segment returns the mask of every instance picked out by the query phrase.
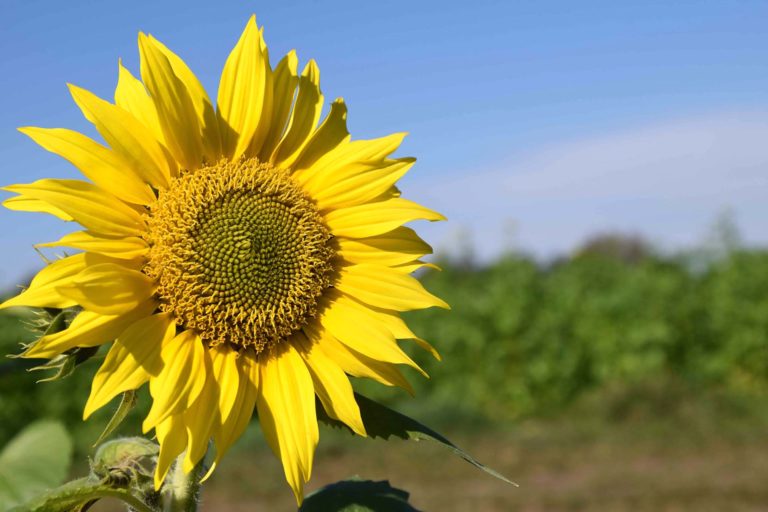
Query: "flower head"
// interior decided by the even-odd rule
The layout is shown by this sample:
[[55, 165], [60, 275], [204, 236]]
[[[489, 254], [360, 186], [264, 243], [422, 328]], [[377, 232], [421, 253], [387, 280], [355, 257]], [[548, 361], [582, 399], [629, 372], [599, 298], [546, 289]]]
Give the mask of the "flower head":
[[352, 141], [346, 127], [347, 108], [341, 98], [333, 102], [325, 119], [319, 123], [324, 103], [317, 65], [311, 60], [299, 76], [297, 57], [292, 51], [273, 68], [261, 33], [252, 17], [223, 68], [215, 108], [198, 80], [181, 59], [153, 37], [140, 34], [141, 82], [120, 64], [114, 104], [72, 85], [72, 98], [103, 137], [107, 146], [68, 129], [21, 128], [40, 146], [72, 162], [90, 181], [46, 179], [4, 189], [17, 194], [4, 202], [9, 209], [49, 213], [84, 227], [42, 247], [65, 246], [83, 251], [50, 263], [37, 274], [27, 290], [1, 305], [82, 309], [66, 330], [44, 336], [22, 355], [35, 358], [54, 357], [73, 348], [113, 343], [94, 379], [84, 414], [86, 418], [118, 394], [148, 384], [153, 404], [142, 425], [145, 431], [155, 430], [161, 448], [154, 482], [159, 488], [174, 458], [186, 450], [184, 467], [188, 472], [201, 460], [213, 438], [216, 464], [244, 430], [256, 408], [267, 441], [283, 463], [286, 477], [300, 502], [304, 483], [309, 479], [318, 435], [315, 395], [328, 413], [362, 436], [366, 433], [348, 376], [364, 377], [410, 389], [397, 365], [418, 367], [398, 345], [398, 339], [412, 339], [436, 355], [426, 342], [417, 338], [400, 318], [399, 311], [446, 305], [410, 275], [430, 249], [405, 223], [418, 219], [441, 220], [443, 216], [401, 197], [395, 183], [414, 164], [414, 159], [391, 157], [405, 135], [397, 134], [377, 139]]

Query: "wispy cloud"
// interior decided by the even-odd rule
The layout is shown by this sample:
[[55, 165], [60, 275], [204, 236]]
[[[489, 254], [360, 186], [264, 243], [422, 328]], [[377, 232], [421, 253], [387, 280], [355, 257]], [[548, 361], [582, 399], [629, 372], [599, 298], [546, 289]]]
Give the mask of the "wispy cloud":
[[426, 227], [428, 235], [439, 246], [447, 242], [458, 227], [470, 230], [480, 255], [491, 256], [508, 244], [510, 221], [516, 226], [514, 245], [545, 255], [568, 250], [588, 235], [597, 231], [618, 230], [641, 233], [669, 248], [694, 243], [700, 239], [715, 215], [727, 207], [733, 211], [748, 242], [768, 243], [768, 127], [768, 111], [758, 112], [727, 112], [686, 119], [669, 120], [635, 129], [550, 146], [492, 168], [454, 174], [452, 178], [426, 187], [413, 187], [422, 191], [418, 199], [447, 214], [452, 222]]

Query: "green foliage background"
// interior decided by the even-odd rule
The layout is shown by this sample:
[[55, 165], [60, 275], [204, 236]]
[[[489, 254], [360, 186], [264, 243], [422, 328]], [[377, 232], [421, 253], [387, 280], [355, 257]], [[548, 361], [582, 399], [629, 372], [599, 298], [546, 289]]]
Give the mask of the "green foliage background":
[[[452, 311], [432, 310], [409, 313], [407, 320], [416, 333], [434, 343], [444, 357], [440, 364], [416, 350], [410, 350], [433, 378], [428, 381], [409, 371], [408, 376], [417, 389], [417, 399], [411, 400], [403, 393], [362, 382], [360, 390], [429, 421], [462, 417], [483, 418], [494, 423], [558, 412], [589, 391], [618, 385], [631, 386], [671, 377], [696, 390], [718, 389], [752, 396], [764, 394], [768, 388], [768, 251], [738, 250], [699, 265], [691, 257], [648, 254], [629, 258], [606, 251], [587, 251], [578, 256], [544, 266], [523, 255], [511, 254], [483, 268], [459, 262], [441, 262], [442, 272], [429, 271], [421, 277], [427, 288], [452, 304]], [[0, 445], [38, 417], [61, 418], [74, 433], [78, 449], [87, 451], [111, 414], [107, 410], [86, 424], [81, 421], [82, 408], [89, 391], [89, 380], [100, 361], [98, 355], [63, 382], [35, 384], [43, 374], [23, 371], [32, 365], [17, 359], [0, 360]], [[22, 324], [30, 313], [16, 309], [0, 313], [0, 354], [14, 353], [30, 336]], [[131, 416], [135, 426], [148, 400], [140, 395], [141, 406]]]
[[457, 409], [500, 421], [536, 414], [556, 413], [588, 391], [613, 386], [634, 386], [660, 379], [676, 379], [694, 388], [724, 390], [752, 395], [764, 393], [768, 387], [768, 251], [735, 251], [697, 271], [693, 259], [682, 256], [666, 257], [649, 254], [638, 261], [626, 261], [612, 254], [588, 253], [544, 267], [521, 255], [510, 255], [483, 269], [444, 263], [442, 272], [431, 272], [422, 278], [426, 287], [449, 302], [452, 311], [431, 310], [409, 314], [408, 320], [416, 333], [434, 342], [444, 356], [441, 364], [421, 356], [419, 360], [434, 379], [431, 383], [412, 378], [420, 395], [435, 409]]

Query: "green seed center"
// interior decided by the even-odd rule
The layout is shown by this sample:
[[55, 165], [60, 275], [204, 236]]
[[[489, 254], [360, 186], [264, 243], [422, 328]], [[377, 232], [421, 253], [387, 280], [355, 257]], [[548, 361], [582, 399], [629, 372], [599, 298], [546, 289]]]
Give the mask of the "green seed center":
[[300, 329], [315, 312], [318, 298], [330, 284], [333, 252], [329, 246], [330, 235], [314, 205], [288, 175], [254, 159], [235, 163], [224, 162], [178, 178], [168, 190], [162, 191], [150, 214], [148, 236], [152, 248], [145, 272], [156, 280], [162, 309], [171, 312], [182, 327], [196, 330], [209, 344], [228, 343], [239, 346], [251, 346], [260, 351], [279, 342]]

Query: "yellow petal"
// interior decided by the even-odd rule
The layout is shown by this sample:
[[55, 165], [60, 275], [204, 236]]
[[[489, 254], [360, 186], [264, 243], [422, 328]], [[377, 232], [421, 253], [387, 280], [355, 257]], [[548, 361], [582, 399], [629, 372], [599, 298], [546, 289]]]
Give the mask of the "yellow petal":
[[[348, 141], [350, 137], [346, 124], [347, 114], [347, 108], [342, 98], [338, 98], [331, 104], [330, 111], [323, 122], [306, 143], [292, 168], [295, 171], [306, 169], [313, 165], [319, 158], [329, 153], [338, 146]], [[278, 164], [280, 168], [288, 168], [284, 161]]]
[[156, 491], [159, 491], [170, 467], [177, 456], [183, 452], [187, 445], [187, 434], [182, 413], [180, 413], [169, 417], [158, 424], [155, 430], [160, 447], [158, 459], [154, 477], [154, 486]]
[[106, 315], [116, 315], [133, 309], [153, 295], [154, 289], [153, 281], [146, 275], [138, 271], [129, 269], [121, 265], [113, 263], [104, 263], [88, 266], [66, 283], [57, 287], [58, 291], [64, 296], [72, 298], [86, 310]]
[[[306, 189], [311, 192], [319, 191], [360, 174], [372, 171], [393, 162], [386, 157], [398, 148], [406, 134], [401, 132], [380, 138], [368, 140], [344, 141], [326, 153], [319, 156], [316, 161], [308, 165], [302, 158], [302, 163], [295, 168], [294, 176], [302, 185]], [[383, 192], [395, 182], [391, 182], [387, 187], [381, 187], [379, 194]], [[411, 163], [416, 160], [410, 159]]]
[[[366, 310], [368, 314], [375, 316], [376, 321], [386, 326], [395, 338], [412, 340], [420, 346], [424, 350], [430, 353], [433, 357], [439, 361], [441, 357], [437, 350], [428, 342], [415, 335], [399, 315], [398, 312], [367, 305]], [[355, 303], [359, 304], [356, 300]]]
[[140, 263], [133, 260], [119, 260], [96, 254], [78, 254], [54, 261], [42, 269], [33, 279], [29, 286], [25, 291], [2, 304], [0, 308], [20, 306], [63, 308], [78, 305], [74, 299], [61, 293], [58, 288], [70, 283], [74, 277], [89, 266], [101, 263], [110, 263], [121, 262], [131, 268], [136, 268]]
[[137, 204], [151, 204], [155, 199], [155, 195], [143, 180], [118, 154], [80, 133], [65, 129], [48, 129], [33, 127], [25, 127], [18, 129], [45, 149], [66, 159], [76, 167], [89, 179], [99, 186], [125, 201]]
[[10, 307], [20, 306], [44, 308], [54, 308], [61, 309], [76, 306], [78, 302], [68, 297], [63, 295], [54, 287], [44, 287], [46, 288], [30, 289], [25, 290], [20, 294], [9, 299], [0, 305], [0, 309]]
[[392, 230], [408, 222], [421, 219], [432, 221], [446, 220], [444, 216], [418, 204], [401, 198], [394, 198], [383, 201], [344, 208], [332, 211], [326, 214], [326, 222], [335, 236], [357, 238], [363, 238], [375, 236]]
[[312, 325], [306, 325], [304, 331], [308, 337], [326, 356], [337, 364], [347, 373], [353, 376], [369, 378], [387, 386], [398, 386], [405, 390], [413, 396], [414, 390], [410, 384], [395, 365], [370, 358], [353, 350], [340, 342], [328, 332], [318, 326]]
[[220, 344], [210, 349], [212, 361], [212, 372], [215, 379], [220, 390], [218, 408], [223, 419], [229, 418], [235, 405], [240, 387], [238, 364], [237, 361], [239, 354], [227, 344]]
[[147, 128], [158, 141], [164, 143], [165, 139], [159, 121], [157, 110], [143, 83], [132, 75], [123, 65], [119, 60], [119, 70], [118, 83], [115, 92], [115, 104], [131, 114]]
[[284, 135], [272, 155], [271, 161], [282, 168], [287, 168], [292, 166], [309, 140], [312, 133], [319, 120], [323, 105], [323, 96], [319, 87], [320, 74], [318, 66], [314, 60], [310, 60], [305, 67], [298, 81], [298, 94]]
[[405, 227], [399, 227], [394, 230], [372, 237], [360, 239], [349, 239], [341, 238], [337, 239], [340, 255], [347, 261], [354, 263], [366, 263], [389, 266], [408, 263], [427, 254], [432, 254], [432, 248], [417, 235], [412, 229]]
[[391, 267], [392, 269], [405, 274], [411, 274], [423, 268], [427, 268], [439, 271], [443, 270], [439, 266], [433, 263], [417, 260], [412, 262], [403, 264], [396, 265]]
[[315, 390], [325, 410], [329, 416], [343, 422], [359, 435], [366, 436], [365, 428], [361, 416], [359, 407], [354, 397], [354, 392], [351, 384], [347, 376], [338, 364], [327, 356], [317, 345], [309, 341], [303, 333], [299, 332], [292, 337], [291, 342], [295, 343], [311, 374]]
[[100, 368], [94, 376], [89, 397], [84, 409], [83, 420], [87, 419], [92, 413], [106, 404], [119, 393], [138, 388], [154, 376], [158, 375], [163, 366], [160, 356], [160, 349], [165, 340], [175, 335], [175, 325], [169, 314], [164, 313], [146, 317], [136, 322], [119, 335], [113, 344]]
[[237, 159], [248, 151], [257, 155], [268, 132], [272, 113], [272, 73], [265, 44], [261, 32], [257, 27], [255, 16], [251, 16], [237, 44], [230, 54], [223, 69], [219, 85], [217, 100], [220, 130], [224, 155], [233, 159]]
[[175, 163], [168, 158], [164, 148], [147, 129], [147, 128], [127, 111], [100, 98], [85, 89], [70, 85], [70, 92], [86, 118], [94, 124], [107, 143], [129, 163], [135, 172], [156, 188], [166, 188], [169, 183], [171, 176], [175, 175], [177, 170]]
[[401, 192], [397, 186], [394, 186], [387, 190], [374, 200], [377, 202], [395, 198], [399, 198], [402, 196]]
[[60, 354], [65, 351], [78, 346], [83, 347], [97, 346], [112, 341], [133, 323], [153, 313], [157, 306], [157, 301], [149, 300], [130, 311], [119, 315], [104, 315], [88, 311], [83, 311], [78, 314], [67, 329], [60, 332], [44, 336], [22, 355], [26, 358], [50, 358]]
[[402, 319], [397, 312], [371, 306], [366, 306], [366, 310], [372, 315], [376, 316], [376, 321], [385, 324], [396, 339], [413, 339], [417, 337]]
[[298, 59], [293, 49], [279, 62], [273, 73], [273, 93], [272, 116], [269, 124], [270, 128], [259, 152], [253, 154], [258, 154], [260, 160], [268, 161], [276, 146], [284, 134], [291, 110], [299, 78], [297, 74]]
[[145, 433], [173, 414], [180, 413], [187, 409], [200, 396], [206, 380], [199, 375], [205, 376], [205, 349], [199, 337], [194, 331], [185, 330], [162, 346], [161, 351], [163, 366], [159, 376], [150, 380], [150, 393], [153, 398], [153, 404], [142, 425]]
[[29, 287], [32, 288], [58, 283], [66, 277], [74, 275], [82, 270], [91, 261], [86, 261], [86, 254], [76, 254], [53, 261], [41, 270], [32, 280]]
[[156, 107], [160, 124], [168, 149], [176, 160], [184, 168], [191, 170], [197, 169], [203, 163], [202, 132], [199, 119], [189, 92], [182, 81], [177, 77], [166, 55], [144, 34], [140, 32], [139, 41], [141, 76], [148, 89]]
[[109, 235], [124, 236], [132, 236], [139, 235], [144, 229], [144, 221], [138, 212], [110, 194], [96, 186], [86, 182], [75, 180], [42, 179], [29, 184], [20, 184], [4, 187], [3, 190], [14, 192], [26, 197], [44, 201], [65, 212], [86, 228], [95, 232]]
[[[214, 438], [216, 446], [216, 456], [211, 468], [205, 478], [209, 476], [234, 442], [241, 436], [251, 419], [257, 398], [257, 391], [259, 384], [259, 374], [258, 365], [254, 355], [246, 351], [239, 355], [233, 351], [220, 354], [224, 358], [219, 360], [220, 367], [216, 376], [220, 386], [237, 384], [236, 388], [230, 388], [228, 398], [220, 394], [221, 422], [214, 430]], [[232, 405], [228, 407], [230, 401]]]
[[39, 271], [32, 281], [27, 289], [18, 295], [9, 299], [0, 305], [0, 309], [15, 306], [48, 307], [62, 309], [76, 305], [75, 301], [68, 297], [62, 295], [55, 289], [60, 285], [68, 281], [86, 267], [86, 259], [84, 254], [77, 254], [54, 261]]
[[59, 240], [55, 242], [36, 244], [35, 247], [70, 247], [94, 253], [103, 254], [114, 258], [123, 259], [132, 259], [146, 255], [149, 249], [147, 243], [142, 239], [138, 237], [126, 237], [116, 238], [100, 236], [86, 231], [80, 231], [66, 234]]
[[2, 204], [7, 208], [14, 211], [21, 211], [47, 213], [53, 215], [62, 220], [67, 221], [73, 221], [74, 219], [69, 215], [60, 209], [53, 206], [44, 201], [24, 196], [15, 196], [4, 200]]
[[379, 321], [375, 315], [368, 312], [366, 307], [346, 297], [340, 295], [327, 305], [320, 315], [319, 321], [326, 330], [337, 339], [355, 351], [373, 359], [394, 364], [406, 364], [426, 375], [416, 363], [399, 347], [393, 335], [387, 325]]
[[110, 263], [115, 264], [130, 270], [138, 271], [144, 267], [146, 263], [146, 258], [142, 257], [137, 257], [129, 259], [127, 258], [117, 258], [107, 255], [94, 252], [84, 252], [86, 262], [86, 266], [91, 266], [104, 263]]
[[260, 423], [266, 439], [272, 449], [282, 462], [286, 478], [294, 492], [299, 506], [303, 499], [303, 485], [310, 479], [314, 452], [319, 438], [315, 406], [315, 394], [311, 376], [304, 362], [296, 350], [289, 344], [284, 344], [284, 349], [260, 364], [260, 378], [257, 405]]
[[162, 43], [150, 35], [149, 38], [154, 44], [167, 58], [172, 68], [174, 73], [185, 86], [193, 103], [201, 129], [200, 134], [202, 138], [203, 156], [211, 163], [217, 162], [221, 156], [221, 144], [218, 129], [218, 122], [214, 108], [204, 88], [196, 76], [181, 58], [170, 50]]
[[411, 339], [421, 348], [426, 351], [430, 353], [437, 361], [441, 361], [443, 359], [439, 353], [430, 343], [423, 339], [418, 337], [413, 337], [409, 339]]
[[217, 382], [212, 373], [211, 357], [206, 349], [204, 355], [204, 374], [192, 376], [193, 378], [203, 380], [204, 384], [203, 389], [197, 399], [183, 414], [188, 437], [188, 446], [183, 465], [183, 470], [188, 473], [192, 471], [195, 466], [206, 453], [213, 431], [214, 425], [220, 422], [218, 403], [219, 390]]
[[399, 272], [388, 267], [372, 265], [353, 265], [340, 270], [340, 279], [334, 284], [338, 290], [372, 306], [399, 311], [426, 308], [436, 306], [449, 309], [448, 304], [426, 291], [419, 281], [409, 275]]
[[311, 179], [302, 186], [317, 203], [318, 207], [321, 211], [358, 205], [376, 199], [392, 187], [415, 163], [415, 159], [408, 159], [392, 160], [383, 167], [354, 174], [345, 178], [337, 176], [331, 180], [319, 179], [315, 180]]

